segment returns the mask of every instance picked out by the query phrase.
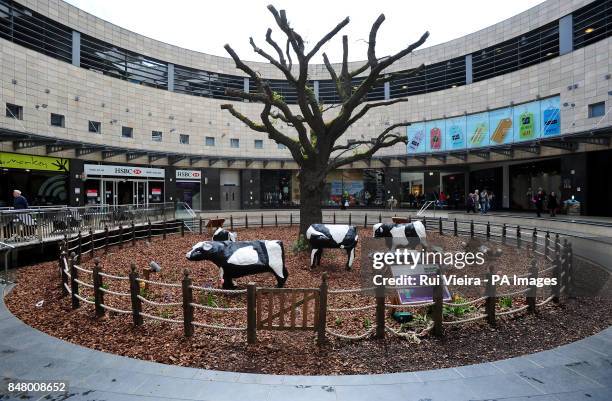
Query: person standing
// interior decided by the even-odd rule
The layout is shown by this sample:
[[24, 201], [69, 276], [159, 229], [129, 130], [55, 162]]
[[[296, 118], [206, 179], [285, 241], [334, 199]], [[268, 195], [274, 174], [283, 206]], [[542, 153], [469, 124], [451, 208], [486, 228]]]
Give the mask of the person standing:
[[13, 192], [14, 202], [13, 207], [18, 210], [27, 209], [29, 208], [29, 205], [27, 199], [23, 196], [21, 191], [17, 189], [16, 188]]
[[547, 204], [548, 209], [550, 214], [550, 217], [555, 217], [556, 215], [556, 209], [557, 209], [559, 205], [554, 191], [551, 191], [551, 192], [548, 197]]
[[544, 207], [544, 203], [545, 199], [544, 198], [543, 192], [542, 190], [538, 190], [538, 191], [534, 197], [534, 201], [536, 209], [537, 217], [540, 217]]
[[530, 209], [532, 204], [534, 203], [534, 195], [531, 187], [529, 187], [526, 193], [526, 201], [527, 199], [526, 208], [529, 209]]
[[486, 189], [483, 189], [480, 193], [480, 210], [481, 214], [486, 214], [488, 210], [488, 200], [489, 202], [488, 194]]
[[474, 194], [470, 192], [466, 200], [466, 211], [468, 215], [471, 211], [475, 213]]

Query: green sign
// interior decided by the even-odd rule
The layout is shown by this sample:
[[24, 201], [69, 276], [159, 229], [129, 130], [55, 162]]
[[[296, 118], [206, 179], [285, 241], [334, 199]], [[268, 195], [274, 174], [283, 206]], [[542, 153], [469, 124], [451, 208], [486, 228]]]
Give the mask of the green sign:
[[68, 173], [69, 165], [69, 159], [50, 157], [0, 152], [0, 168], [12, 168], [63, 172]]

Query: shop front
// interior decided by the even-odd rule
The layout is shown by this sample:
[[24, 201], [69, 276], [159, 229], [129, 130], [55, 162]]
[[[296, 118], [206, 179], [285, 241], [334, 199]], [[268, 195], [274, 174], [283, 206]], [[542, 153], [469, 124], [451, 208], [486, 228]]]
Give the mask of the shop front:
[[261, 184], [261, 205], [265, 208], [283, 208], [295, 206], [292, 197], [292, 183], [293, 185], [292, 175], [297, 174], [289, 170], [261, 170], [260, 176]]
[[165, 169], [131, 166], [84, 164], [83, 178], [85, 183], [85, 202], [89, 205], [124, 205], [129, 204], [143, 206], [154, 203], [163, 203]]
[[0, 152], [0, 207], [13, 207], [13, 190], [17, 189], [21, 191], [31, 206], [41, 206], [64, 205], [69, 203], [68, 179], [70, 164], [69, 159], [54, 157], [39, 156]]
[[348, 199], [350, 207], [384, 207], [386, 197], [385, 188], [385, 175], [382, 170], [372, 169], [367, 169], [363, 170], [340, 170], [334, 171], [328, 174], [323, 196], [323, 206], [340, 206], [343, 200]]
[[550, 159], [552, 160], [539, 161], [521, 164], [509, 165], [510, 185], [510, 208], [524, 210], [534, 208], [532, 200], [534, 194], [540, 189], [547, 195], [554, 191], [559, 201], [562, 187], [561, 170], [561, 164], [560, 159]]
[[176, 198], [178, 202], [183, 202], [196, 211], [201, 209], [201, 185], [202, 173], [198, 170], [176, 170]]

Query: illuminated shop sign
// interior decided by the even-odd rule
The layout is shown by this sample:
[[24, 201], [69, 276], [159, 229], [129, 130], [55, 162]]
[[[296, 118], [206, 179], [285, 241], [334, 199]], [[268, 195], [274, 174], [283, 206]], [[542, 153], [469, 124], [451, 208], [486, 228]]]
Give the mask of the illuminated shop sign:
[[200, 171], [196, 170], [176, 170], [176, 179], [198, 180], [200, 180], [202, 175]]
[[550, 137], [560, 135], [560, 96], [549, 98], [495, 110], [462, 116], [425, 122], [416, 122], [407, 127], [407, 153], [433, 153], [443, 151], [453, 151], [510, 144]]
[[67, 173], [69, 169], [69, 159], [53, 157], [38, 156], [10, 153], [0, 152], [0, 168], [9, 168], [24, 169], [63, 172]]
[[135, 177], [152, 178], [165, 178], [165, 170], [157, 168], [138, 167], [132, 166], [120, 166], [104, 165], [84, 164], [84, 173], [88, 176], [92, 175], [103, 176]]

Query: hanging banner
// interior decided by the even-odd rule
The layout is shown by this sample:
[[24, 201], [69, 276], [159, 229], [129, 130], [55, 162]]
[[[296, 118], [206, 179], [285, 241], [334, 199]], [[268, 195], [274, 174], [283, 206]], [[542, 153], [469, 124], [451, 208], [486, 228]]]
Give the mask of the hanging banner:
[[513, 120], [512, 108], [508, 107], [491, 111], [489, 113], [490, 141], [490, 145], [493, 146], [511, 143], [513, 139], [512, 126], [513, 128]]
[[514, 142], [531, 141], [540, 137], [540, 102], [536, 101], [519, 105], [513, 108], [514, 134]]
[[469, 148], [475, 148], [489, 145], [489, 115], [488, 111], [483, 113], [473, 114], [467, 116], [467, 142]]
[[542, 133], [541, 137], [547, 137], [560, 135], [561, 131], [560, 120], [560, 97], [552, 97], [554, 98], [545, 99], [540, 102], [541, 118], [541, 129]]
[[69, 159], [53, 157], [38, 156], [12, 153], [0, 152], [0, 168], [9, 168], [24, 169], [48, 171], [64, 172], [68, 174], [69, 168]]
[[165, 170], [157, 168], [138, 167], [132, 166], [120, 166], [104, 165], [84, 164], [84, 173], [88, 176], [94, 175], [101, 176], [116, 176], [123, 177], [164, 178], [165, 176]]
[[427, 136], [426, 147], [427, 152], [436, 152], [441, 151], [445, 149], [444, 145], [444, 141], [446, 128], [445, 120], [434, 120], [426, 123], [426, 132]]
[[425, 123], [414, 123], [407, 127], [407, 137], [408, 141], [407, 146], [407, 153], [422, 153], [426, 151], [426, 135], [425, 133], [426, 127]]
[[449, 151], [453, 150], [466, 149], [466, 119], [465, 115], [460, 117], [450, 118], [446, 120], [446, 145], [445, 150]]

